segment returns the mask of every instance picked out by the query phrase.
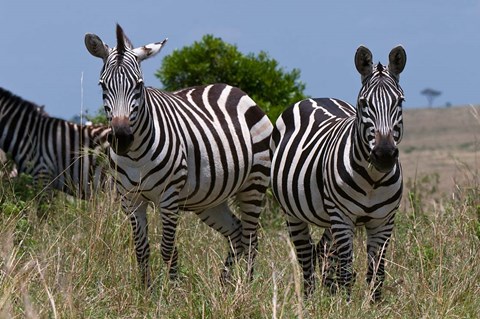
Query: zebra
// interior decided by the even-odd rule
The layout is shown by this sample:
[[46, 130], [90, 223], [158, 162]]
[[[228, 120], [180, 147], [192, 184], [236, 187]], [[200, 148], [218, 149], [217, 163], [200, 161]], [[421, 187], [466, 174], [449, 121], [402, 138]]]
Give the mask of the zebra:
[[[352, 269], [354, 230], [356, 226], [365, 226], [367, 237], [368, 266], [367, 281], [372, 287], [372, 300], [381, 300], [381, 289], [385, 278], [384, 265], [385, 252], [393, 229], [395, 212], [401, 200], [403, 183], [398, 149], [403, 133], [402, 106], [404, 94], [399, 84], [399, 76], [406, 64], [406, 52], [402, 46], [393, 47], [389, 55], [389, 64], [386, 68], [380, 62], [374, 67], [371, 50], [361, 45], [356, 52], [354, 61], [361, 78], [362, 86], [359, 92], [356, 108], [344, 101], [333, 98], [311, 98], [300, 101], [287, 108], [276, 121], [271, 140], [272, 163], [271, 168], [272, 190], [286, 216], [289, 235], [295, 246], [297, 257], [303, 272], [305, 296], [310, 296], [315, 288], [315, 276], [316, 258], [318, 258], [322, 272], [322, 282], [334, 293], [338, 286], [343, 288], [349, 301], [355, 275]], [[316, 248], [310, 233], [309, 224], [326, 228]]]
[[5, 89], [0, 88], [0, 148], [11, 157], [19, 174], [24, 173], [31, 175], [36, 186], [43, 187], [47, 190], [55, 189], [81, 199], [90, 198], [94, 189], [98, 189], [105, 180], [106, 156], [108, 145], [107, 137], [110, 131], [110, 127], [102, 125], [84, 126], [48, 116], [43, 106], [39, 106], [16, 95]]
[[[170, 93], [144, 85], [140, 62], [157, 54], [167, 40], [135, 48], [117, 23], [116, 30], [117, 47], [109, 48], [97, 35], [86, 33], [85, 44], [90, 54], [104, 60], [99, 82], [102, 88], [104, 105], [112, 131], [110, 162], [112, 168], [116, 169], [116, 185], [122, 199], [122, 210], [129, 218], [132, 227], [136, 257], [142, 283], [147, 288], [152, 287], [149, 263], [150, 250], [147, 226], [147, 207], [151, 202], [159, 209], [162, 223], [161, 256], [166, 265], [170, 279], [178, 278], [178, 254], [175, 242], [177, 223], [180, 211], [194, 212], [200, 219], [227, 239], [230, 248], [221, 273], [222, 280], [228, 280], [231, 267], [242, 255], [247, 258], [247, 274], [251, 279], [258, 243], [257, 232], [258, 220], [266, 190], [269, 185], [270, 162], [269, 141], [273, 126], [265, 114], [248, 95], [239, 89], [225, 84], [213, 84], [187, 88]], [[234, 199], [239, 211], [238, 218], [229, 207], [230, 199]]]

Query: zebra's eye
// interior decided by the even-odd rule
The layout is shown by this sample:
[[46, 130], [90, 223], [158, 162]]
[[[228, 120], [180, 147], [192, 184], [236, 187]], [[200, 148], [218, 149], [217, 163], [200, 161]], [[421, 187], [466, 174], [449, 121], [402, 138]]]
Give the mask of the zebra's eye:
[[362, 107], [362, 109], [367, 107], [368, 106], [367, 102], [365, 98], [362, 97], [358, 99], [358, 104], [361, 109]]
[[144, 79], [141, 78], [137, 79], [136, 84], [137, 82], [137, 85], [143, 84], [143, 80]]

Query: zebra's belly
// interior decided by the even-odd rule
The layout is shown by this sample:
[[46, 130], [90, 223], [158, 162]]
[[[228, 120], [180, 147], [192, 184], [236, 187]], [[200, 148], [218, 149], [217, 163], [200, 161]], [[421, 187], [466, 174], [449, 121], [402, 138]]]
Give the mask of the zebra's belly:
[[251, 164], [236, 161], [236, 163], [228, 162], [227, 166], [216, 163], [212, 166], [202, 163], [201, 167], [198, 171], [188, 165], [185, 169], [178, 170], [165, 168], [147, 176], [144, 173], [149, 171], [145, 167], [133, 168], [128, 168], [128, 174], [119, 174], [117, 177], [117, 185], [120, 185], [119, 189], [121, 194], [133, 201], [150, 201], [154, 203], [159, 207], [168, 209], [177, 206], [180, 210], [195, 211], [199, 211], [216, 206], [222, 203], [239, 191], [245, 182], [250, 171]]
[[[363, 206], [359, 203], [347, 203], [347, 205], [336, 205], [327, 200], [323, 202], [297, 204], [293, 205], [290, 202], [290, 205], [281, 204], [286, 214], [310, 224], [325, 228], [330, 227], [332, 220], [339, 218], [344, 221], [348, 220], [352, 221], [355, 226], [360, 226], [373, 220], [384, 220], [398, 208], [399, 201], [397, 201], [379, 206], [379, 202], [372, 202], [372, 205], [367, 206]], [[324, 207], [330, 207], [328, 210]], [[343, 218], [347, 215], [347, 219]]]
[[[401, 184], [390, 186], [392, 187], [378, 189], [369, 191], [363, 196], [347, 197], [342, 197], [339, 193], [331, 194], [327, 189], [321, 190], [311, 188], [307, 189], [301, 184], [294, 186], [289, 184], [288, 189], [280, 196], [276, 196], [287, 215], [294, 217], [308, 223], [321, 227], [330, 227], [331, 221], [339, 216], [341, 220], [350, 220], [357, 226], [362, 225], [366, 222], [372, 220], [382, 220], [386, 218], [398, 208], [401, 198], [396, 195], [401, 191]], [[281, 190], [280, 185], [277, 185], [276, 191]]]
[[205, 170], [198, 176], [189, 170], [186, 182], [179, 195], [179, 202], [184, 210], [193, 211], [198, 211], [217, 206], [225, 201], [239, 191], [245, 182], [250, 170], [246, 165], [235, 165], [232, 164], [227, 167], [215, 166], [214, 174], [211, 174], [212, 170]]
[[275, 196], [286, 214], [301, 220], [310, 224], [313, 224], [322, 227], [328, 227], [330, 224], [330, 218], [325, 209], [324, 200], [321, 192], [313, 188], [306, 188], [302, 183], [295, 185], [292, 183], [280, 183], [277, 185], [273, 185], [273, 189]]

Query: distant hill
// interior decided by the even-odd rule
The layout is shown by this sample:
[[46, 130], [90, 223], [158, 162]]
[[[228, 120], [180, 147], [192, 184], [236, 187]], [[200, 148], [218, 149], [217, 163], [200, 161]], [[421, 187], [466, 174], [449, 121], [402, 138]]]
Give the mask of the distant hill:
[[459, 107], [420, 109], [404, 109], [404, 138], [400, 145], [400, 158], [404, 172], [405, 192], [415, 180], [428, 185], [427, 179], [435, 179], [435, 174], [438, 174], [438, 189], [434, 190], [434, 198], [444, 194], [450, 195], [454, 192], [457, 185], [463, 187], [466, 181], [471, 178], [473, 173], [480, 174], [480, 106], [465, 106]]

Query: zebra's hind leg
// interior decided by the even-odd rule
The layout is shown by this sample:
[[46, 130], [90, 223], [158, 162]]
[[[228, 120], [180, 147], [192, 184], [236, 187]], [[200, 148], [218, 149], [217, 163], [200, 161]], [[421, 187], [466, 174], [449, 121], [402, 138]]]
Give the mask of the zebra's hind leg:
[[332, 233], [330, 227], [324, 230], [323, 236], [317, 245], [316, 251], [318, 259], [320, 271], [322, 278], [322, 285], [328, 288], [329, 292], [333, 294], [337, 292], [337, 285], [335, 275], [337, 271], [337, 260], [336, 255], [334, 250], [333, 239]]
[[385, 277], [385, 272], [384, 268], [385, 264], [385, 255], [394, 225], [394, 213], [392, 217], [380, 224], [376, 224], [374, 219], [365, 225], [367, 234], [367, 247], [368, 261], [367, 282], [372, 290], [371, 299], [375, 302], [381, 300], [382, 296], [381, 295], [383, 285]]
[[294, 217], [287, 215], [287, 226], [290, 237], [295, 247], [298, 261], [302, 269], [304, 282], [304, 293], [305, 297], [309, 297], [315, 289], [315, 277], [316, 257], [315, 246], [312, 240], [308, 224]]
[[206, 224], [220, 233], [228, 240], [229, 248], [230, 246], [229, 252], [224, 264], [224, 269], [222, 270], [221, 279], [224, 283], [230, 281], [230, 271], [232, 266], [243, 252], [242, 240], [241, 222], [231, 211], [226, 201], [219, 205], [197, 213], [198, 217]]
[[[263, 207], [263, 205], [266, 189], [268, 185], [268, 181], [258, 178], [255, 183], [251, 183], [250, 186], [244, 189], [236, 195], [236, 199], [241, 216], [242, 232], [241, 242], [247, 258], [247, 273], [249, 280], [253, 279], [254, 264], [256, 256], [258, 252], [258, 226], [260, 214]], [[264, 178], [268, 180], [268, 176]]]
[[253, 280], [254, 263], [258, 250], [258, 225], [260, 214], [263, 208], [265, 194], [270, 183], [270, 173], [271, 161], [269, 145], [271, 130], [271, 125], [268, 119], [265, 119], [263, 126], [257, 128], [262, 130], [257, 134], [253, 132], [254, 139], [254, 143], [253, 147], [254, 151], [253, 164], [249, 175], [243, 186], [236, 195], [236, 202], [240, 211], [242, 227], [242, 244], [247, 256], [247, 274], [249, 279]]

